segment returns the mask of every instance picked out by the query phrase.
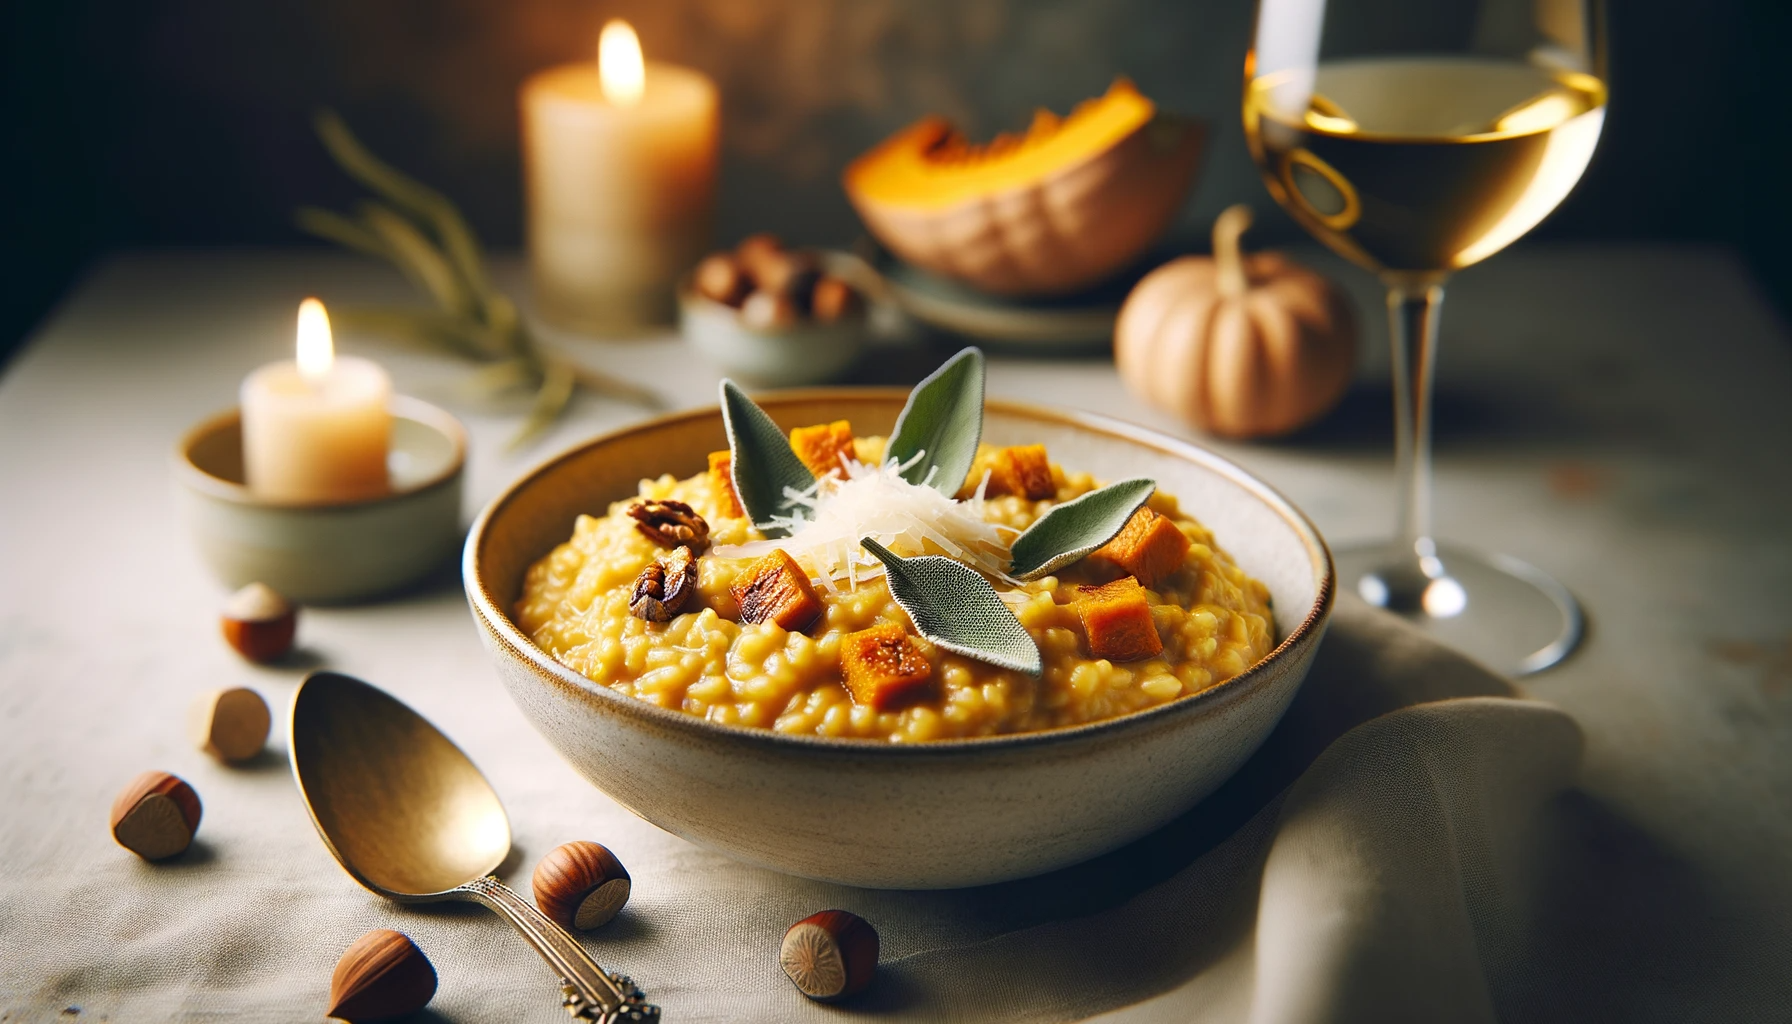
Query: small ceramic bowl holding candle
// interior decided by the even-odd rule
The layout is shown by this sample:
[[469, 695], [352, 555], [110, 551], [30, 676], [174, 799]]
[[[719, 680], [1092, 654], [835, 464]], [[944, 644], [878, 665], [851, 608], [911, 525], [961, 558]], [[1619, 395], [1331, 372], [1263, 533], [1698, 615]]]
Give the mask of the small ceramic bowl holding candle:
[[386, 371], [367, 359], [335, 356], [325, 309], [313, 298], [300, 307], [296, 360], [259, 367], [244, 380], [241, 406], [209, 418], [191, 429], [176, 447], [174, 466], [184, 517], [205, 561], [228, 587], [260, 581], [300, 604], [325, 604], [362, 600], [401, 589], [440, 567], [458, 547], [466, 434], [454, 416], [417, 399], [394, 395]]

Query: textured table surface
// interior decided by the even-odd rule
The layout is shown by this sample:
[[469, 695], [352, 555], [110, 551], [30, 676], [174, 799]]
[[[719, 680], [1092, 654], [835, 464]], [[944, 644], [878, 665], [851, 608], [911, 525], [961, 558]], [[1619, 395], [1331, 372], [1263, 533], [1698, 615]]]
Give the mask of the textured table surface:
[[[279, 745], [246, 771], [223, 772], [188, 747], [182, 722], [188, 698], [206, 687], [253, 684], [279, 709], [308, 665], [329, 665], [389, 686], [454, 734], [495, 728], [508, 746], [472, 751], [513, 806], [564, 806], [564, 818], [514, 821], [523, 866], [595, 819], [628, 863], [651, 857], [654, 872], [699, 872], [743, 896], [777, 881], [679, 842], [617, 810], [535, 740], [488, 670], [452, 573], [413, 595], [369, 607], [306, 612], [302, 664], [259, 670], [240, 661], [216, 637], [221, 586], [207, 576], [177, 523], [167, 460], [175, 438], [200, 416], [229, 405], [247, 370], [290, 353], [293, 310], [306, 293], [335, 305], [411, 302], [402, 280], [360, 259], [309, 251], [129, 254], [99, 266], [0, 377], [0, 775], [8, 794], [0, 820], [0, 948], [71, 944], [67, 972], [0, 973], [0, 1020], [43, 1020], [79, 996], [87, 1019], [243, 1019], [256, 985], [244, 978], [236, 1002], [183, 998], [180, 977], [229, 971], [236, 950], [254, 949], [322, 991], [334, 953], [359, 930], [313, 943], [258, 927], [256, 915], [273, 906], [290, 922], [310, 899], [367, 900], [366, 928], [396, 919], [333, 867], [299, 810]], [[1466, 273], [1451, 287], [1444, 318], [1436, 444], [1439, 536], [1517, 555], [1547, 569], [1583, 599], [1592, 625], [1585, 647], [1563, 666], [1526, 682], [1531, 693], [1566, 710], [1587, 737], [1579, 787], [1609, 821], [1613, 870], [1636, 873], [1639, 930], [1692, 916], [1735, 940], [1785, 950], [1792, 913], [1792, 445], [1792, 340], [1730, 253], [1702, 249], [1569, 247], [1520, 250]], [[1357, 386], [1338, 414], [1294, 441], [1213, 445], [1283, 490], [1335, 543], [1378, 536], [1392, 519], [1388, 391], [1378, 298], [1366, 277], [1313, 255], [1360, 297], [1369, 344]], [[473, 430], [466, 516], [519, 471], [556, 450], [643, 415], [629, 406], [586, 396], [546, 441], [518, 454], [504, 446], [515, 416], [466, 404], [456, 389], [462, 365], [347, 335], [338, 346], [386, 362], [401, 389], [452, 408]], [[111, 794], [136, 771], [154, 765], [199, 783], [208, 813], [200, 849], [167, 869], [124, 864], [104, 829]], [[1187, 436], [1188, 431], [1132, 401], [1105, 360], [992, 356], [991, 395], [1094, 410]], [[675, 408], [712, 403], [717, 375], [669, 335], [619, 345], [563, 340], [581, 358], [654, 388]], [[145, 907], [119, 880], [155, 871], [244, 892], [240, 912], [185, 916], [180, 901]], [[108, 976], [95, 935], [185, 934], [194, 961]], [[908, 383], [944, 357], [940, 346], [876, 348], [854, 379]], [[1688, 975], [1682, 1011], [1699, 1005], [1699, 984], [1759, 982], [1761, 966], [1741, 956], [1732, 979]], [[717, 924], [753, 917], [747, 904], [714, 912]], [[232, 828], [258, 815], [278, 814], [278, 828]], [[654, 940], [644, 916], [622, 942]], [[553, 1020], [552, 1008], [532, 1004], [518, 1019]], [[440, 1016], [458, 1020], [446, 981]]]

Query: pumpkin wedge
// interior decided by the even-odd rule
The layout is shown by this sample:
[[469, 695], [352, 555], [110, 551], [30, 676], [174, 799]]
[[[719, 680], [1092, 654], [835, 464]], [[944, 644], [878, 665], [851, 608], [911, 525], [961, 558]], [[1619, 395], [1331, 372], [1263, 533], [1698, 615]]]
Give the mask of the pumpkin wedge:
[[1125, 78], [1118, 78], [1102, 97], [1084, 102], [1063, 119], [1041, 109], [1024, 136], [1002, 135], [986, 145], [971, 144], [945, 119], [930, 116], [901, 131], [851, 163], [844, 175], [846, 193], [871, 233], [897, 256], [916, 266], [998, 295], [1038, 296], [1070, 293], [1094, 284], [1130, 265], [1171, 225], [1193, 181], [1204, 146], [1205, 128], [1201, 123], [1163, 114]]

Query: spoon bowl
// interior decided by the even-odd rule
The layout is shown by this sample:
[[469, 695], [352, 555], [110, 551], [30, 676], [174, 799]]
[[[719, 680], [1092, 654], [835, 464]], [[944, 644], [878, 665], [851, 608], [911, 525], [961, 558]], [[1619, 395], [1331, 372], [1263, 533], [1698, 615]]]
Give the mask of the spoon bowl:
[[560, 975], [565, 1008], [576, 1018], [610, 1022], [658, 1020], [659, 1014], [625, 977], [603, 971], [566, 932], [492, 875], [511, 850], [510, 822], [494, 789], [464, 752], [423, 717], [388, 693], [347, 675], [317, 671], [306, 678], [293, 697], [288, 747], [295, 779], [325, 846], [355, 880], [371, 891], [398, 902], [419, 903], [455, 900], [479, 903], [505, 917]]

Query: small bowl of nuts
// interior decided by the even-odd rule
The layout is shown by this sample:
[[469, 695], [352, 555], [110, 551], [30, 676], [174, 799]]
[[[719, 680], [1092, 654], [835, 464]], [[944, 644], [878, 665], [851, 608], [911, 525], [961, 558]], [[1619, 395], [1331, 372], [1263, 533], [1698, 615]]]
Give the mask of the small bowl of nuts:
[[860, 289], [850, 282], [866, 271], [862, 262], [849, 254], [822, 250], [788, 249], [772, 234], [756, 234], [744, 240], [734, 251], [713, 253], [700, 262], [680, 290], [681, 328], [688, 341], [727, 375], [757, 386], [796, 386], [826, 382], [844, 371], [860, 353], [866, 331], [866, 305]]

